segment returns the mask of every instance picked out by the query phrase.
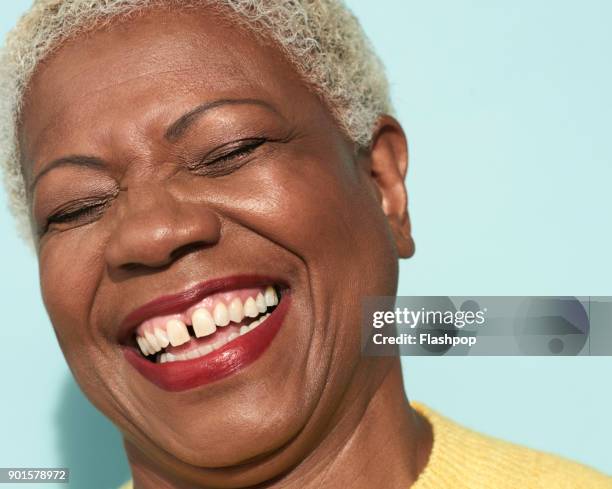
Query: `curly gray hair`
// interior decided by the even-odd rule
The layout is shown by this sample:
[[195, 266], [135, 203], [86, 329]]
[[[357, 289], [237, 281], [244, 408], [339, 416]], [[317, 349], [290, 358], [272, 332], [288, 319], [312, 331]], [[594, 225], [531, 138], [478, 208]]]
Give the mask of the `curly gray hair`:
[[392, 112], [388, 83], [380, 61], [372, 49], [359, 23], [341, 0], [36, 0], [9, 35], [0, 56], [0, 157], [10, 208], [20, 225], [23, 235], [28, 236], [28, 205], [17, 135], [24, 94], [37, 65], [64, 41], [86, 30], [102, 27], [119, 16], [132, 15], [151, 7], [181, 8], [206, 6], [221, 7], [247, 28], [275, 42], [300, 75], [318, 94], [327, 105], [342, 129], [357, 144], [363, 146], [369, 144], [373, 128], [379, 115]]

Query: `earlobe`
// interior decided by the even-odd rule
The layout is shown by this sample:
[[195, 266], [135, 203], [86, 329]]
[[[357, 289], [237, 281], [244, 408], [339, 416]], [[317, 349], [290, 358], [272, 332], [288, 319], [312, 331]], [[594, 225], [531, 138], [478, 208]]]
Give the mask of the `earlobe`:
[[382, 209], [388, 220], [394, 237], [399, 256], [403, 258], [410, 258], [414, 253], [415, 248], [411, 233], [411, 229], [407, 206], [407, 193], [405, 183], [405, 178], [408, 166], [408, 152], [406, 136], [399, 122], [394, 118], [388, 115], [383, 115], [378, 120], [373, 132], [372, 141], [370, 147], [370, 168], [371, 176], [377, 188], [380, 197]]

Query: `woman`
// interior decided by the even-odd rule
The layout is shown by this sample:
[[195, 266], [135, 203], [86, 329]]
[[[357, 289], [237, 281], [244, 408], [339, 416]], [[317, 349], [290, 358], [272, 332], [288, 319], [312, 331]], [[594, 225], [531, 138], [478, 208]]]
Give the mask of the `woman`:
[[43, 298], [68, 363], [84, 393], [122, 430], [135, 488], [253, 487], [326, 488], [612, 487], [609, 479], [587, 468], [554, 457], [496, 441], [461, 428], [423, 406], [410, 406], [405, 397], [398, 358], [361, 357], [359, 329], [362, 296], [396, 294], [399, 259], [413, 254], [404, 182], [407, 166], [406, 137], [392, 113], [383, 72], [355, 20], [339, 1], [248, 1], [46, 0], [36, 2], [11, 35], [4, 58], [4, 141], [7, 182], [15, 214], [29, 224], [38, 255]]

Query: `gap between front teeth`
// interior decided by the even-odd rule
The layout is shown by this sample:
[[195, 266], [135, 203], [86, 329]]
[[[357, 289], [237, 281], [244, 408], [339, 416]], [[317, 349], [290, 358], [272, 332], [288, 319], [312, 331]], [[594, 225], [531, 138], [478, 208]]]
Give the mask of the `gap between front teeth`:
[[[255, 318], [261, 314], [266, 312], [267, 308], [276, 306], [279, 302], [277, 293], [272, 286], [267, 286], [263, 292], [258, 292], [255, 297], [248, 297], [243, 304], [240, 298], [236, 297], [227, 304], [221, 300], [216, 304], [212, 312], [205, 307], [196, 308], [191, 315], [191, 322], [195, 336], [199, 338], [211, 335], [216, 332], [217, 327], [224, 327], [232, 322], [239, 323], [245, 318]], [[152, 355], [171, 345], [179, 346], [187, 342], [191, 339], [187, 325], [184, 321], [178, 318], [172, 318], [167, 321], [165, 331], [159, 327], [155, 327], [153, 331], [145, 331], [144, 336], [136, 335], [136, 341], [140, 350], [145, 356]], [[234, 333], [229, 336], [244, 334], [245, 328], [251, 327], [254, 323], [250, 325], [241, 327], [240, 333]]]
[[228, 336], [227, 339], [220, 340], [212, 345], [203, 345], [186, 353], [175, 354], [169, 353], [171, 352], [159, 354], [158, 363], [170, 363], [170, 362], [187, 360], [204, 356], [214, 351], [231, 342], [237, 338], [246, 334], [253, 330], [263, 323], [271, 314], [267, 313], [259, 319], [254, 321], [250, 324], [241, 326], [239, 333], [233, 333]]

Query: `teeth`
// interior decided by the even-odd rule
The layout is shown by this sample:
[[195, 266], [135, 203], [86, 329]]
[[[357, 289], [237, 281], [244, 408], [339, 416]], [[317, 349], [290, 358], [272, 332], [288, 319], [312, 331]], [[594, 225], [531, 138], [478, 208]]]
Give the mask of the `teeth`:
[[264, 295], [266, 306], [270, 307], [278, 304], [278, 298], [276, 292], [272, 286], [268, 286], [265, 290]]
[[194, 349], [186, 354], [187, 359], [191, 359], [196, 358], [200, 356], [199, 351], [196, 349]]
[[195, 334], [197, 338], [213, 334], [216, 330], [216, 326], [212, 316], [206, 308], [199, 308], [193, 313], [192, 318], [192, 322]]
[[[199, 338], [211, 335], [216, 332], [217, 327], [226, 327], [230, 322], [238, 324], [246, 318], [258, 318], [247, 325], [241, 326], [239, 332], [234, 332], [224, 339], [221, 339], [212, 345], [203, 346], [186, 354], [179, 354], [163, 353], [157, 356], [157, 362], [163, 363], [189, 359], [205, 355], [259, 326], [270, 314], [264, 314], [268, 307], [276, 306], [280, 300], [274, 286], [267, 286], [263, 292], [259, 292], [255, 297], [248, 297], [243, 304], [239, 297], [235, 297], [228, 305], [221, 301], [217, 303], [212, 313], [204, 307], [200, 307], [193, 312], [191, 319], [195, 336]], [[146, 356], [152, 355], [169, 346], [178, 346], [190, 341], [189, 331], [186, 324], [182, 320], [174, 318], [167, 322], [165, 330], [161, 328], [156, 328], [152, 331], [145, 331], [143, 336], [136, 336], [136, 341], [141, 352]]]
[[172, 346], [178, 346], [187, 342], [191, 339], [187, 329], [185, 323], [180, 320], [176, 319], [172, 319], [168, 321], [166, 328], [169, 341]]
[[235, 297], [231, 302], [229, 306], [229, 319], [233, 322], [237, 323], [241, 322], [244, 317], [244, 312], [242, 302], [239, 297]]
[[145, 356], [151, 354], [151, 352], [149, 348], [148, 343], [144, 337], [138, 336], [137, 335], [136, 340], [141, 351]]
[[255, 300], [258, 311], [261, 313], [265, 312], [267, 308], [266, 303], [264, 297], [261, 293], [258, 293]]
[[155, 337], [160, 348], [166, 348], [169, 344], [169, 340], [167, 335], [166, 332], [161, 329], [157, 328], [155, 330]]
[[251, 297], [247, 298], [247, 299], [244, 304], [244, 312], [245, 316], [250, 317], [255, 317], [260, 314], [259, 313], [255, 300]]
[[226, 306], [223, 302], [219, 302], [215, 307], [213, 312], [213, 316], [215, 323], [219, 326], [227, 326], [230, 321], [229, 314], [228, 310]]
[[147, 341], [151, 348], [152, 353], [154, 353], [160, 350], [161, 350], [161, 346], [159, 345], [155, 336], [155, 335], [147, 331], [145, 333], [145, 337]]
[[[239, 333], [235, 332], [231, 333], [227, 338], [222, 339], [211, 345], [204, 345], [185, 353], [176, 354], [168, 353], [164, 353], [159, 356], [158, 362], [163, 363], [188, 360], [204, 356], [220, 348], [226, 344], [256, 328], [270, 316], [270, 313], [264, 315], [259, 319], [253, 322], [248, 326], [244, 325], [240, 328]], [[137, 337], [138, 343], [142, 351], [143, 347], [147, 348], [148, 344], [146, 339], [142, 337]], [[170, 331], [170, 325], [168, 327]]]
[[249, 327], [251, 330], [256, 328], [257, 327], [267, 319], [270, 315], [270, 313], [269, 313], [258, 319], [260, 320], [255, 321], [249, 325]]

